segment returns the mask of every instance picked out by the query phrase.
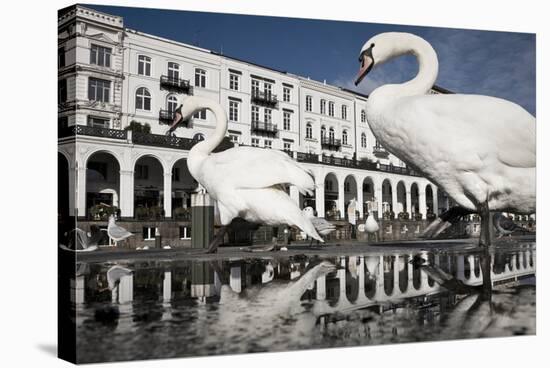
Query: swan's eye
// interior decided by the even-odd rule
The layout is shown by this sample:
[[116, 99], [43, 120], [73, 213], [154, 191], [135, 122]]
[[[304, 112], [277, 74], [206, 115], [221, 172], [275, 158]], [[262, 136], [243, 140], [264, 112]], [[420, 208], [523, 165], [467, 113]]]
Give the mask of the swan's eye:
[[371, 47], [372, 49], [375, 45], [373, 42], [371, 45]]

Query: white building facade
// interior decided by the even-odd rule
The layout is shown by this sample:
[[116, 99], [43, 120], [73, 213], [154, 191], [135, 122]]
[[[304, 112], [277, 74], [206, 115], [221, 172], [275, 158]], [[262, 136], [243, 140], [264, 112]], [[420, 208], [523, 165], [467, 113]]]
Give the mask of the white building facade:
[[[405, 164], [378, 144], [366, 120], [366, 96], [331, 85], [228, 57], [208, 50], [124, 28], [123, 19], [77, 5], [60, 11], [58, 23], [59, 31], [59, 162], [67, 171], [68, 192], [76, 194], [68, 198], [70, 216], [89, 218], [91, 207], [101, 203], [117, 207], [123, 218], [136, 218], [143, 209], [158, 208], [165, 219], [173, 218], [178, 211], [190, 206], [190, 194], [196, 190], [197, 184], [187, 171], [186, 158], [192, 145], [212, 133], [216, 123], [210, 111], [201, 112], [177, 129], [174, 136], [165, 136], [175, 108], [186, 96], [197, 95], [213, 99], [223, 106], [229, 119], [227, 138], [233, 145], [247, 145], [285, 151], [315, 175], [316, 194], [307, 199], [290, 187], [290, 194], [300, 207], [312, 205], [320, 217], [345, 216], [347, 203], [353, 198], [364, 205], [358, 209], [361, 218], [370, 209], [380, 215], [387, 212], [425, 218], [429, 212], [437, 213], [449, 207], [449, 200], [433, 183], [410, 170]], [[150, 126], [150, 132], [141, 132], [130, 127]], [[434, 86], [434, 93], [446, 92]]]

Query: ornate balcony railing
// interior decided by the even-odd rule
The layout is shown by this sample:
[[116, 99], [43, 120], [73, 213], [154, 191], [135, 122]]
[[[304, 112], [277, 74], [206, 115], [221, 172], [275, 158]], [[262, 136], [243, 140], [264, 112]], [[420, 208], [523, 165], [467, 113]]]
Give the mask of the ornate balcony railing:
[[185, 150], [190, 150], [197, 141], [192, 139], [179, 137], [145, 133], [140, 133], [134, 132], [132, 135], [132, 140], [134, 144], [139, 144], [151, 146], [182, 149]]
[[58, 137], [61, 138], [69, 137], [77, 135], [90, 136], [109, 138], [116, 139], [120, 139], [124, 140], [127, 139], [127, 131], [123, 130], [116, 129], [112, 129], [100, 127], [96, 127], [80, 125], [74, 125], [72, 126], [66, 127], [59, 129], [58, 133]]
[[310, 163], [319, 163], [319, 155], [313, 153], [309, 153], [297, 152], [297, 161], [301, 162]]
[[185, 80], [164, 75], [160, 76], [160, 85], [166, 89], [178, 91], [187, 94], [191, 95], [193, 90], [191, 84], [190, 86], [189, 80]]
[[255, 102], [263, 105], [272, 106], [276, 106], [278, 102], [277, 95], [270, 92], [261, 91], [257, 90], [253, 90], [251, 94], [251, 98], [252, 102]]
[[336, 139], [329, 137], [321, 137], [321, 146], [330, 150], [339, 150], [342, 144], [340, 139]]
[[257, 121], [253, 121], [251, 125], [251, 130], [257, 132], [269, 134], [276, 135], [278, 130], [276, 124]]

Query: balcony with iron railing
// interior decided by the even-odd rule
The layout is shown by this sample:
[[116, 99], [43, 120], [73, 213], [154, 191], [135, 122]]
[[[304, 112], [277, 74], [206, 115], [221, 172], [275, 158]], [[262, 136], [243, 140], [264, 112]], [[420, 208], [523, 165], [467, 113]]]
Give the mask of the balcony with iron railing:
[[275, 136], [278, 132], [277, 125], [269, 122], [253, 121], [251, 125], [251, 131], [254, 132], [266, 134]]
[[267, 106], [275, 107], [278, 103], [277, 95], [272, 93], [268, 91], [252, 90], [251, 94], [251, 98], [252, 102], [260, 104]]
[[332, 137], [321, 136], [321, 144], [322, 148], [331, 150], [338, 151], [342, 145], [342, 143], [340, 139], [336, 139]]
[[181, 92], [187, 94], [192, 95], [193, 89], [190, 84], [189, 80], [180, 79], [165, 75], [160, 76], [160, 86], [169, 90]]
[[[88, 136], [111, 139], [124, 140], [131, 144], [149, 146], [186, 150], [190, 150], [198, 141], [193, 139], [180, 137], [138, 132], [127, 130], [111, 129], [107, 128], [76, 125], [60, 128], [58, 132], [58, 138], [64, 140], [67, 138], [79, 136]], [[347, 159], [312, 153], [297, 152], [285, 151], [289, 156], [295, 158], [298, 162], [328, 165], [374, 171], [380, 171], [404, 175], [415, 176], [422, 176], [421, 174], [407, 167], [402, 167], [377, 163], [366, 160]], [[234, 147], [234, 145], [227, 136], [214, 151], [217, 152]], [[267, 128], [273, 131], [273, 126], [276, 132], [276, 126], [267, 123], [272, 126]]]
[[385, 158], [389, 157], [389, 152], [384, 148], [380, 146], [374, 146], [373, 149], [373, 153], [376, 157]]

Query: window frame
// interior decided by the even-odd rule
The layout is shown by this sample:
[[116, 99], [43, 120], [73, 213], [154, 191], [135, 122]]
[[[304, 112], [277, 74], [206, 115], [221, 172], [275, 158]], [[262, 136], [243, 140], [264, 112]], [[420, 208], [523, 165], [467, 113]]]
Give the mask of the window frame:
[[309, 139], [313, 139], [313, 127], [311, 123], [307, 123], [306, 126], [306, 138]]
[[291, 112], [287, 111], [283, 111], [283, 130], [288, 131], [292, 130], [291, 129]]
[[290, 102], [291, 98], [291, 88], [287, 87], [283, 87], [283, 102]]
[[236, 122], [240, 121], [239, 120], [239, 113], [240, 103], [237, 101], [233, 100], [229, 100], [229, 121]]
[[[139, 87], [136, 89], [135, 96], [135, 108], [136, 110], [147, 111], [151, 111], [152, 105], [152, 99], [150, 91], [145, 87]], [[138, 102], [140, 98], [141, 100], [141, 107], [138, 106]], [[145, 92], [143, 94], [139, 94], [140, 90]], [[146, 107], [146, 100], [148, 103], [148, 108], [144, 108]]]
[[167, 65], [167, 75], [168, 79], [176, 81], [179, 81], [180, 77], [180, 73], [181, 69], [180, 68], [180, 64], [179, 64], [175, 62], [168, 62]]
[[206, 88], [207, 84], [207, 72], [205, 69], [199, 68], [195, 68], [194, 75], [195, 76], [194, 85], [196, 87], [202, 88]]
[[[90, 77], [88, 79], [88, 100], [102, 102], [106, 103], [110, 103], [111, 86], [111, 82], [112, 81], [98, 78]], [[98, 93], [101, 88], [101, 93], [102, 99], [98, 99]], [[91, 92], [94, 88], [95, 94], [92, 99], [92, 94]], [[96, 84], [95, 86], [93, 85], [94, 81]], [[107, 96], [105, 99], [105, 94]]]
[[240, 76], [239, 74], [230, 72], [229, 77], [229, 88], [230, 90], [239, 91], [240, 85]]
[[[111, 64], [112, 48], [96, 44], [90, 44], [90, 64], [108, 68], [110, 68]], [[94, 51], [95, 48], [95, 53]]]
[[[146, 55], [140, 54], [138, 56], [137, 75], [146, 76], [147, 76], [151, 77], [152, 73], [152, 58]], [[143, 63], [143, 69], [141, 73], [140, 71], [140, 66], [141, 68]]]
[[311, 95], [306, 95], [306, 111], [311, 112], [312, 110], [313, 99]]

